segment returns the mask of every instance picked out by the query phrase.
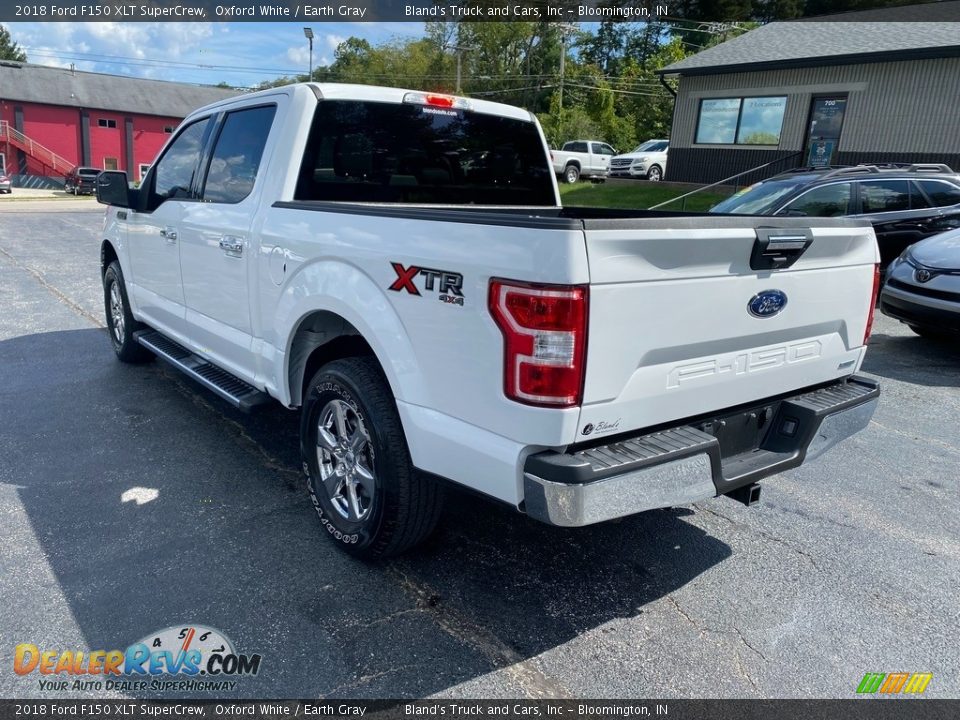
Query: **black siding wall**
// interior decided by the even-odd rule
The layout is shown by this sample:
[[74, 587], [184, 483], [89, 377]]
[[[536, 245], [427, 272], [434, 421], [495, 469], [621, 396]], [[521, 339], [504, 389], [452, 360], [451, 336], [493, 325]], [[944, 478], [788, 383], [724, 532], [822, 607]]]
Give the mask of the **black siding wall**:
[[670, 147], [665, 180], [669, 181], [699, 183], [704, 184], [716, 182], [771, 162], [767, 167], [731, 181], [731, 184], [751, 184], [770, 176], [799, 165], [803, 158], [794, 151], [783, 151], [711, 148], [678, 148]]
[[[806, 159], [805, 154], [798, 155], [794, 152], [711, 148], [670, 148], [666, 180], [671, 181], [704, 184], [716, 182], [775, 160], [776, 162], [730, 181], [731, 185], [749, 185], [789, 169], [801, 166]], [[960, 152], [950, 153], [923, 153], [879, 152], [839, 152], [835, 163], [843, 165], [886, 163], [940, 163], [949, 165], [952, 169], [960, 171]]]

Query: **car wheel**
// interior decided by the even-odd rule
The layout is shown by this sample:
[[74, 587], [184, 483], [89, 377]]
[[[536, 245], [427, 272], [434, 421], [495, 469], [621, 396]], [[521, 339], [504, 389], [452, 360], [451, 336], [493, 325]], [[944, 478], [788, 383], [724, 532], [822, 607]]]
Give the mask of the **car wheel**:
[[662, 171], [660, 167], [654, 164], [653, 166], [649, 168], [647, 175], [647, 179], [651, 182], [658, 182], [662, 180]]
[[117, 261], [113, 261], [108, 267], [103, 279], [105, 311], [107, 326], [115, 353], [123, 363], [141, 363], [149, 361], [154, 357], [152, 353], [138, 343], [133, 336], [136, 331], [146, 327], [134, 319], [130, 310], [121, 269]]
[[580, 171], [578, 167], [574, 165], [568, 165], [565, 170], [564, 175], [565, 182], [569, 184], [574, 184], [579, 180], [580, 176]]
[[301, 446], [309, 493], [321, 525], [336, 544], [351, 554], [369, 559], [389, 557], [406, 551], [424, 540], [434, 529], [442, 509], [444, 489], [436, 480], [417, 471], [413, 466], [393, 396], [381, 369], [373, 357], [356, 357], [334, 361], [321, 368], [311, 380], [301, 413]]

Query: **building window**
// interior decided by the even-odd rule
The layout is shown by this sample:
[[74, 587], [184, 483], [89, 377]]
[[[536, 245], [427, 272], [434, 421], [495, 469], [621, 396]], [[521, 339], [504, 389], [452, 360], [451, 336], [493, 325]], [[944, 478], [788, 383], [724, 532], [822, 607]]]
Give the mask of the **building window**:
[[139, 166], [139, 179], [141, 182], [144, 178], [150, 167], [150, 164], [145, 164], [141, 163]]
[[118, 162], [117, 158], [104, 157], [104, 170], [111, 170], [115, 171], [118, 170]]
[[116, 128], [117, 124], [116, 120], [112, 119], [100, 118], [98, 121], [98, 126], [106, 128]]
[[167, 134], [172, 134], [174, 130], [174, 126], [164, 126], [163, 131]]
[[786, 102], [786, 96], [762, 97], [701, 99], [695, 142], [701, 144], [779, 145]]

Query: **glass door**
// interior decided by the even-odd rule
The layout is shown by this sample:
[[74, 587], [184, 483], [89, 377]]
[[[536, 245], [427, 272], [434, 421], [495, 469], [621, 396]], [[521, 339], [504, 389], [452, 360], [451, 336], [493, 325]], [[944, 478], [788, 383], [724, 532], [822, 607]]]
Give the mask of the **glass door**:
[[807, 165], [813, 167], [826, 167], [832, 164], [837, 155], [847, 100], [847, 96], [821, 96], [812, 98], [806, 146], [807, 150]]

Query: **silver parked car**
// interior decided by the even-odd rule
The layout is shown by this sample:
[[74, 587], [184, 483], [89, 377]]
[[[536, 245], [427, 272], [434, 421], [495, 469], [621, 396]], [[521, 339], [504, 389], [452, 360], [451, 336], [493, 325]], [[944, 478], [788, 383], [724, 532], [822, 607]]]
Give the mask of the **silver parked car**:
[[953, 230], [923, 240], [908, 247], [888, 268], [887, 277], [881, 296], [881, 312], [903, 322], [920, 335], [928, 337], [960, 339], [960, 230]]

